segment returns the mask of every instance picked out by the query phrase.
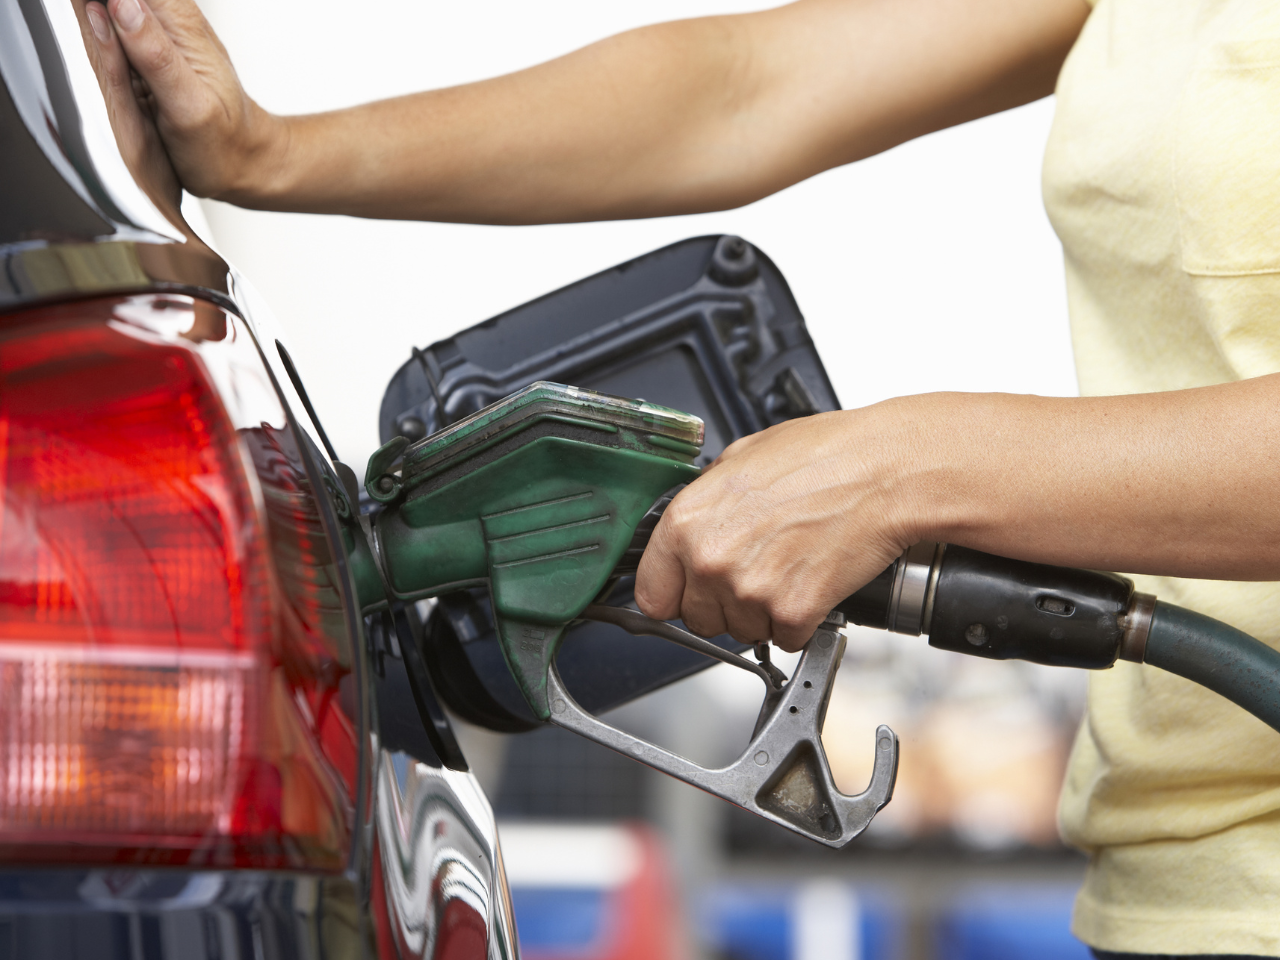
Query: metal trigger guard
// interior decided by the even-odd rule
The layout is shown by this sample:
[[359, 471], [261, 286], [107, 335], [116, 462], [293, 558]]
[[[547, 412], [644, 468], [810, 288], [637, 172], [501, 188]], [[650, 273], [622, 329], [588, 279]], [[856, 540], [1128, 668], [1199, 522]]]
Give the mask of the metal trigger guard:
[[568, 692], [553, 660], [547, 675], [552, 722], [830, 847], [841, 847], [861, 833], [891, 798], [898, 765], [898, 738], [886, 724], [877, 728], [874, 767], [869, 787], [857, 796], [844, 795], [836, 788], [821, 740], [821, 730], [837, 670], [845, 648], [845, 638], [838, 632], [844, 618], [833, 612], [807, 643], [791, 680], [782, 687], [768, 670], [679, 628], [628, 609], [592, 605], [579, 618], [613, 623], [634, 634], [660, 637], [760, 675], [769, 689], [765, 707], [773, 700], [772, 710], [762, 717], [746, 749], [731, 765], [710, 770], [614, 727], [585, 711]]

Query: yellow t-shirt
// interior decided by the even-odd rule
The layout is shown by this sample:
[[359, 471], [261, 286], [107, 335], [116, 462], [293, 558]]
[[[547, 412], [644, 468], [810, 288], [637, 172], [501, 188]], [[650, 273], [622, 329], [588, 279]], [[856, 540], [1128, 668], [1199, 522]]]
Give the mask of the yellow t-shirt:
[[[1280, 372], [1280, 4], [1274, 0], [1099, 0], [1061, 73], [1044, 170], [1045, 205], [1064, 247], [1069, 304], [1081, 391], [1096, 395], [1172, 390]], [[1280, 956], [1280, 735], [1215, 694], [1153, 667], [1123, 663], [1092, 676], [1086, 717], [1073, 750], [1059, 811], [1064, 838], [1092, 854], [1076, 908], [1073, 931], [1092, 946], [1115, 951], [1170, 954], [1237, 953]], [[1138, 588], [1228, 622], [1273, 645], [1280, 646], [1280, 585], [1143, 578]]]

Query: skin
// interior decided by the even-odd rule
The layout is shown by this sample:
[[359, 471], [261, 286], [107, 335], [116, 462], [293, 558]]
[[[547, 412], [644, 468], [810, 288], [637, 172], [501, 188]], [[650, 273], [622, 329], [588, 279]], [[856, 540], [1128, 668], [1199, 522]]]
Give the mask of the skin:
[[[538, 67], [486, 81], [312, 116], [274, 117], [248, 97], [210, 26], [188, 0], [113, 0], [85, 5], [105, 81], [123, 85], [152, 118], [181, 182], [192, 192], [256, 208], [394, 218], [513, 224], [672, 215], [734, 207], [925, 133], [1046, 96], [1089, 11], [1083, 0], [808, 0], [760, 13], [679, 21], [624, 33]], [[1129, 397], [1063, 399], [970, 393], [915, 396], [786, 423], [735, 443], [671, 504], [640, 565], [635, 599], [650, 617], [681, 617], [693, 631], [800, 648], [829, 610], [918, 540], [939, 540], [1038, 562], [1189, 577], [1280, 580], [1280, 375], [1212, 387]]]
[[358, 216], [513, 224], [657, 216], [727, 208], [751, 202], [823, 170], [869, 156], [916, 136], [1050, 94], [1060, 65], [1088, 12], [1083, 0], [810, 0], [755, 14], [685, 20], [623, 33], [537, 67], [489, 80], [311, 116], [276, 118], [246, 95], [221, 44], [192, 0], [110, 0], [113, 35], [103, 46], [118, 58], [122, 48], [144, 83], [157, 125], [184, 185], [195, 193], [261, 209], [338, 213]]
[[1213, 387], [1133, 396], [1071, 399], [997, 394], [927, 394], [791, 421], [735, 443], [669, 506], [642, 559], [636, 593], [641, 609], [653, 617], [679, 616], [704, 636], [727, 631], [750, 643], [767, 637], [786, 649], [799, 649], [834, 605], [880, 572], [908, 546], [922, 540], [949, 542], [1033, 562], [1178, 576], [1248, 580], [1279, 579], [1280, 476], [1280, 374]]

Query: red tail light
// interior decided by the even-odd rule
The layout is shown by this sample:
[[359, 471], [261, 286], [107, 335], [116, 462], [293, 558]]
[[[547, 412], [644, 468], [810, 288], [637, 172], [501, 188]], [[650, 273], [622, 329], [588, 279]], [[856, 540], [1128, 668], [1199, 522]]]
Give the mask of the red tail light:
[[268, 533], [243, 446], [195, 349], [113, 320], [111, 302], [29, 313], [0, 327], [0, 857], [6, 860], [139, 862], [218, 866], [338, 868], [344, 861], [350, 833], [350, 792], [324, 750], [316, 731], [314, 669], [297, 661], [287, 622], [296, 619], [270, 559]]

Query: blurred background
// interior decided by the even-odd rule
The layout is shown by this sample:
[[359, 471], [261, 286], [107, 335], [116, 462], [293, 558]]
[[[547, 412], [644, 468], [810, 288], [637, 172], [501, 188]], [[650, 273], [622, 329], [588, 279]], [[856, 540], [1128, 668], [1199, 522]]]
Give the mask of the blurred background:
[[[868, 781], [875, 724], [890, 723], [902, 739], [902, 760], [895, 798], [864, 836], [840, 852], [818, 847], [563, 731], [550, 728], [510, 737], [463, 729], [464, 746], [498, 813], [525, 958], [803, 960], [1086, 958], [1089, 952], [1068, 934], [1071, 897], [1085, 861], [1058, 843], [1054, 811], [1064, 763], [1082, 706], [1084, 677], [1072, 672], [957, 658], [915, 640], [854, 629], [827, 720], [825, 743], [841, 789], [858, 793]], [[359, 467], [377, 446], [377, 411], [386, 383], [410, 352], [564, 284], [690, 235], [736, 232], [764, 250], [786, 275], [845, 408], [899, 395], [940, 390], [1075, 394], [1059, 248], [1040, 201], [1040, 160], [1054, 109], [1045, 101], [932, 136], [806, 182], [740, 211], [659, 220], [512, 228], [385, 222], [244, 211], [209, 201], [202, 206], [216, 243], [258, 288], [287, 332], [295, 361], [341, 458]], [[309, 112], [491, 76], [534, 64], [615, 32], [659, 20], [747, 10], [769, 4], [723, 0], [652, 0], [642, 6], [601, 0], [468, 0], [369, 0], [365, 2], [201, 0], [253, 97], [277, 113]], [[745, 741], [759, 702], [751, 679], [719, 666], [624, 708], [611, 719], [705, 762], [730, 759]]]

